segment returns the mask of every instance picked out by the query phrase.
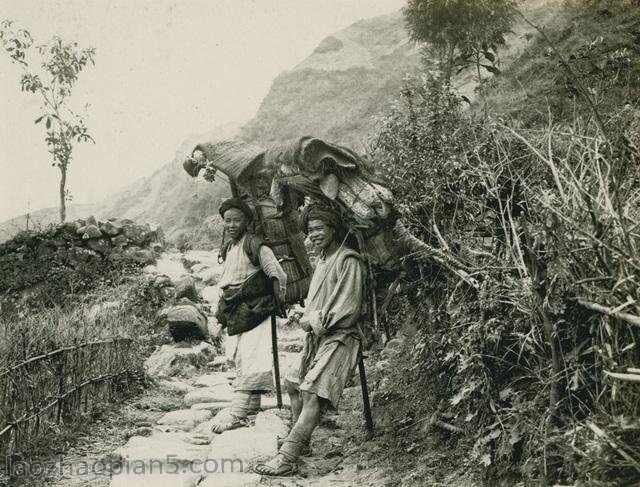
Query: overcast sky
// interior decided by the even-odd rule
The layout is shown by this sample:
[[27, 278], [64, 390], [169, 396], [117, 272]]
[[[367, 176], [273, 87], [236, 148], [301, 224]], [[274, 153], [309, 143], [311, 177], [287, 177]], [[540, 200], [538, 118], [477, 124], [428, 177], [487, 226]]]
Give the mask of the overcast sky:
[[[0, 19], [10, 19], [30, 31], [36, 42], [44, 42], [54, 35], [96, 48], [96, 65], [84, 71], [72, 99], [78, 108], [88, 104], [87, 125], [97, 144], [77, 145], [69, 172], [68, 186], [76, 203], [97, 202], [115, 190], [153, 171], [172, 159], [178, 146], [186, 137], [210, 131], [218, 125], [247, 120], [253, 116], [275, 77], [305, 59], [324, 37], [361, 19], [396, 11], [404, 5], [403, 0], [8, 0], [0, 0]], [[33, 125], [41, 104], [36, 96], [19, 92], [20, 69], [1, 51], [0, 61], [0, 221], [25, 213], [29, 204], [31, 210], [57, 205], [58, 170], [51, 167], [51, 159], [44, 142], [44, 127]]]

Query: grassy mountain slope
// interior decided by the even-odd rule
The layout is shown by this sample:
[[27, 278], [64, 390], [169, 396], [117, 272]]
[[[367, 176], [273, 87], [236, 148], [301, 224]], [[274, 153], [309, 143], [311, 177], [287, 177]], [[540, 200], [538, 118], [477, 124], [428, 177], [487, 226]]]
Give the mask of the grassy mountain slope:
[[407, 73], [416, 74], [420, 68], [420, 54], [418, 49], [409, 42], [401, 13], [396, 13], [360, 21], [324, 39], [309, 57], [292, 69], [283, 73], [277, 77], [254, 119], [242, 128], [242, 138], [263, 144], [286, 140], [296, 136], [309, 134], [348, 144], [358, 149], [362, 140], [372, 129], [375, 121], [374, 116], [385, 111], [401, 88], [403, 80]]
[[[526, 125], [548, 125], [550, 114], [553, 121], [571, 119], [575, 113], [583, 114], [590, 111], [580, 91], [586, 91], [599, 111], [604, 115], [613, 113], [626, 105], [631, 111], [640, 104], [640, 23], [638, 3], [626, 0], [607, 0], [603, 1], [570, 1], [561, 15], [530, 19], [545, 32], [551, 44], [539, 35], [535, 35], [529, 48], [525, 50], [503, 70], [503, 74], [490, 80], [483, 88], [483, 97], [493, 113], [514, 118]], [[568, 72], [559, 57], [558, 53], [566, 60], [574, 74]]]

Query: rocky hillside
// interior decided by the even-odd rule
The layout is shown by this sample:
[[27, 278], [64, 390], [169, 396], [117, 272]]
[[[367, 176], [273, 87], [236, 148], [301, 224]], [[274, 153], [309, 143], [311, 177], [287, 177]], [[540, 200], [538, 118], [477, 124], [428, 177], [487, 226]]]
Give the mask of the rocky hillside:
[[384, 112], [399, 91], [407, 73], [416, 74], [420, 66], [420, 54], [418, 49], [409, 42], [401, 13], [396, 13], [360, 21], [324, 39], [308, 58], [292, 69], [284, 72], [277, 77], [254, 119], [242, 128], [242, 137], [250, 141], [265, 144], [289, 139], [298, 135], [313, 135], [360, 148], [362, 140], [373, 128], [376, 115]]
[[154, 263], [158, 254], [164, 250], [162, 231], [152, 228], [147, 224], [139, 225], [128, 219], [99, 221], [93, 217], [50, 226], [44, 231], [22, 232], [0, 245], [0, 310], [6, 312], [13, 309], [13, 305], [28, 306], [57, 306], [71, 298], [87, 292], [100, 285], [111, 284], [125, 271]]

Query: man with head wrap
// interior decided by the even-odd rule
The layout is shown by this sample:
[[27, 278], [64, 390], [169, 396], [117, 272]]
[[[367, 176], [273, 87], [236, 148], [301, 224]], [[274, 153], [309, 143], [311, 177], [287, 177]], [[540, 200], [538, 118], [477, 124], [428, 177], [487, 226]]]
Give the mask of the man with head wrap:
[[241, 198], [232, 198], [223, 202], [219, 210], [224, 222], [225, 234], [231, 238], [221, 249], [224, 265], [223, 273], [218, 284], [222, 292], [215, 317], [229, 333], [230, 349], [236, 365], [236, 379], [234, 385], [234, 394], [230, 414], [219, 414], [214, 421], [212, 431], [218, 433], [247, 424], [247, 416], [259, 410], [261, 394], [271, 390], [273, 385], [270, 316], [281, 309], [286, 289], [286, 275], [272, 251], [260, 238], [246, 231], [253, 218], [253, 211]]
[[290, 475], [296, 473], [298, 457], [308, 448], [311, 435], [320, 420], [322, 413], [328, 408], [337, 408], [342, 391], [354, 372], [358, 358], [361, 334], [359, 324], [362, 312], [364, 277], [364, 268], [359, 254], [345, 245], [346, 234], [337, 214], [328, 208], [310, 207], [303, 213], [303, 226], [310, 239], [319, 252], [319, 256], [306, 301], [305, 311], [300, 320], [300, 324], [307, 333], [299, 367], [284, 381], [291, 396], [292, 428], [276, 456], [268, 462], [254, 466], [256, 472], [265, 475]]

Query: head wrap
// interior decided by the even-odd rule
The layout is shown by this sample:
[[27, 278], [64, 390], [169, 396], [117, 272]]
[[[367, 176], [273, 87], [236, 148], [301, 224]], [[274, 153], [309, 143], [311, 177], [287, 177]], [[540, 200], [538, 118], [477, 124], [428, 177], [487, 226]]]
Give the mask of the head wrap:
[[319, 220], [335, 229], [338, 234], [343, 234], [345, 230], [341, 217], [336, 211], [328, 207], [315, 205], [310, 205], [303, 210], [302, 217], [302, 224], [304, 232], [308, 234], [308, 225], [311, 220]]
[[230, 209], [235, 208], [240, 210], [246, 217], [248, 222], [251, 223], [253, 220], [253, 213], [251, 209], [247, 203], [243, 200], [239, 198], [231, 198], [224, 201], [219, 208], [219, 212], [222, 217], [224, 217], [224, 213]]

